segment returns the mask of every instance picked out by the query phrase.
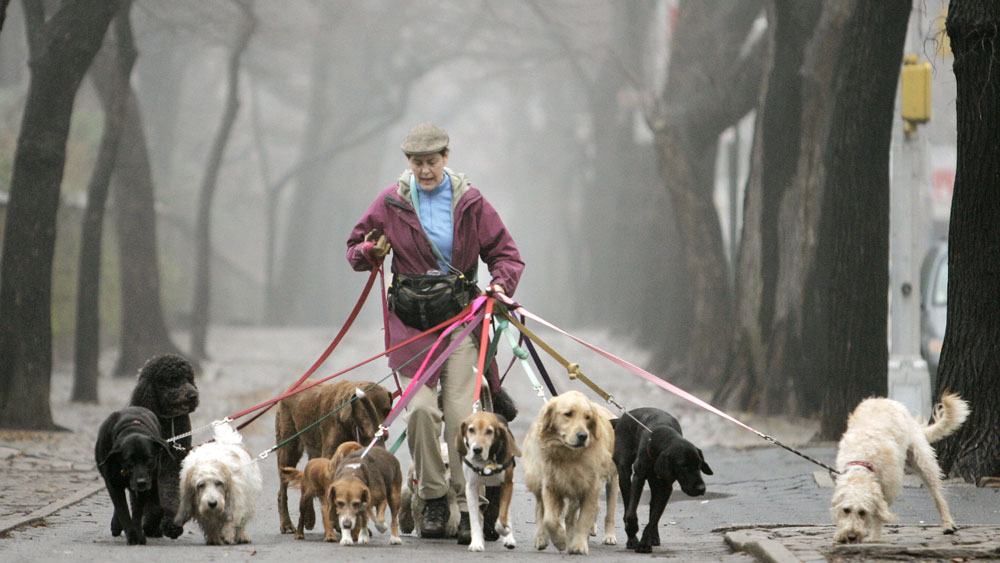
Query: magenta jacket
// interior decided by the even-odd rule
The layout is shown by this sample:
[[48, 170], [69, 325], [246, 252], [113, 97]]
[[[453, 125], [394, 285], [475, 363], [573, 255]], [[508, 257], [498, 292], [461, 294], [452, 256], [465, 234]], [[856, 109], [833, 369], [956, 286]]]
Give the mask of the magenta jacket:
[[[489, 284], [500, 284], [511, 297], [516, 289], [524, 266], [516, 245], [496, 211], [476, 188], [471, 186], [465, 176], [449, 171], [453, 190], [453, 237], [452, 266], [464, 272], [475, 271], [480, 257], [486, 263], [492, 277]], [[422, 274], [439, 266], [410, 199], [410, 171], [406, 171], [395, 184], [382, 191], [354, 227], [347, 242], [347, 258], [355, 271], [371, 270], [373, 263], [370, 254], [374, 242], [364, 242], [365, 234], [375, 229], [385, 234], [392, 247], [392, 273]], [[413, 376], [421, 363], [419, 358], [399, 370], [399, 366], [432, 343], [436, 335], [430, 335], [389, 354], [389, 366], [408, 378]], [[402, 323], [391, 311], [389, 317], [390, 347], [422, 332]], [[498, 386], [495, 361], [486, 372], [491, 387], [495, 392]], [[427, 382], [433, 387], [438, 383], [438, 373]], [[480, 330], [475, 330], [474, 337], [478, 343]], [[480, 280], [480, 287], [486, 287]]]

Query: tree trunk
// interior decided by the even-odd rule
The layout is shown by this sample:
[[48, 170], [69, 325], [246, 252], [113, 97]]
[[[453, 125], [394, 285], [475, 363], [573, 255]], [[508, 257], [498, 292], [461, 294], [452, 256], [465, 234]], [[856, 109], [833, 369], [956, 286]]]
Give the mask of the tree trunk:
[[746, 53], [742, 52], [752, 26], [761, 11], [759, 2], [713, 3], [687, 1], [682, 3], [672, 41], [667, 83], [662, 94], [660, 113], [652, 119], [661, 176], [673, 207], [691, 293], [691, 309], [689, 317], [690, 342], [683, 381], [713, 387], [718, 384], [725, 366], [725, 351], [732, 333], [732, 298], [719, 218], [713, 202], [715, 153], [719, 134], [753, 109], [761, 83], [763, 52], [760, 40]]
[[7, 8], [9, 4], [9, 0], [0, 0], [0, 31], [1, 33], [6, 19]]
[[[51, 278], [56, 230], [56, 220], [71, 116], [76, 92], [87, 69], [101, 45], [103, 36], [120, 3], [103, 0], [80, 0], [62, 6], [43, 26], [29, 30], [29, 36], [34, 36], [30, 67], [31, 78], [14, 163], [5, 225], [2, 261], [0, 265], [0, 428], [54, 429], [49, 400], [52, 354], [51, 327]], [[39, 0], [25, 0], [26, 12], [43, 10]], [[29, 16], [28, 25], [41, 23]]]
[[[816, 199], [802, 198], [803, 206], [794, 205], [782, 210], [788, 221], [791, 213], [815, 217], [815, 258], [804, 260], [805, 285], [800, 308], [789, 317], [789, 340], [794, 340], [796, 325], [802, 327], [801, 354], [792, 349], [786, 377], [801, 382], [795, 387], [802, 410], [808, 414], [821, 407], [821, 439], [837, 439], [844, 430], [849, 412], [865, 397], [886, 395], [888, 282], [889, 153], [895, 96], [911, 0], [887, 0], [880, 2], [834, 3], [825, 5], [819, 29], [824, 31], [824, 21], [844, 21], [837, 48], [831, 49], [828, 36], [820, 30], [807, 52], [806, 66], [815, 70], [806, 78], [806, 100], [831, 99], [827, 118], [818, 120], [814, 129], [804, 125], [811, 147], [803, 152], [799, 164], [800, 185]], [[809, 100], [804, 107], [812, 110]]]
[[793, 181], [799, 154], [799, 129], [802, 113], [802, 81], [801, 68], [806, 45], [813, 33], [821, 8], [820, 1], [772, 0], [767, 5], [766, 73], [759, 98], [749, 176], [745, 194], [742, 234], [736, 261], [736, 330], [725, 380], [716, 393], [715, 400], [734, 408], [774, 414], [785, 409], [790, 387], [782, 378], [772, 376], [786, 373], [780, 366], [768, 366], [769, 354], [776, 297], [776, 276], [779, 269], [779, 242], [778, 219], [780, 203]]
[[997, 71], [1000, 50], [1000, 4], [990, 0], [952, 0], [948, 9], [947, 30], [954, 55], [954, 71], [957, 83], [958, 156], [949, 230], [948, 320], [938, 379], [938, 392], [956, 392], [970, 403], [971, 415], [960, 430], [936, 447], [943, 472], [978, 483], [986, 476], [1000, 476], [1000, 386], [1000, 318], [996, 313], [1000, 297], [1000, 199], [1000, 75]]
[[[120, 351], [114, 372], [115, 376], [134, 376], [147, 359], [158, 354], [181, 354], [180, 350], [171, 340], [165, 324], [161, 303], [154, 190], [152, 175], [140, 111], [134, 89], [130, 85], [125, 105], [124, 124], [112, 184], [116, 205], [116, 225], [119, 247], [121, 298], [121, 337]], [[94, 81], [104, 112], [109, 111], [112, 98], [109, 79]]]
[[88, 187], [87, 206], [83, 216], [78, 275], [76, 338], [75, 347], [74, 381], [72, 401], [98, 403], [98, 388], [100, 347], [100, 282], [104, 213], [110, 182], [116, 159], [122, 130], [125, 102], [127, 96], [129, 80], [136, 56], [129, 17], [130, 1], [124, 3], [115, 23], [116, 41], [105, 46], [103, 55], [98, 55], [93, 67], [104, 66], [103, 76], [112, 76], [112, 96], [105, 118], [104, 130], [95, 166]]
[[206, 347], [207, 335], [210, 312], [210, 292], [211, 222], [211, 205], [216, 192], [218, 175], [221, 167], [223, 154], [236, 118], [240, 103], [239, 96], [239, 84], [240, 60], [248, 44], [255, 26], [255, 21], [250, 4], [251, 0], [239, 3], [244, 20], [228, 62], [226, 103], [221, 124], [210, 151], [204, 179], [200, 191], [195, 241], [197, 245], [195, 271], [195, 289], [191, 315], [192, 322], [191, 333], [191, 356], [195, 359], [207, 358]]

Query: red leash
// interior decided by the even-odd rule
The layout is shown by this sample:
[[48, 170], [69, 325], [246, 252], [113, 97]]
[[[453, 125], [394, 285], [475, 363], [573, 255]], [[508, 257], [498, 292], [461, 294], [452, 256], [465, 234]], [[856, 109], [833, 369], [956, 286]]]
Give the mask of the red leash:
[[[350, 314], [338, 333], [320, 356], [305, 373], [301, 375], [297, 381], [287, 388], [286, 392], [293, 390], [306, 380], [322, 365], [339, 344], [356, 319], [363, 307], [375, 282], [376, 277], [382, 270], [382, 264], [380, 263], [374, 266], [364, 287]], [[253, 422], [268, 411], [274, 403], [272, 403], [248, 420], [239, 425], [237, 429], [242, 429]], [[238, 415], [243, 416], [246, 412]]]
[[390, 348], [380, 353], [370, 357], [352, 366], [303, 386], [300, 384], [312, 374], [308, 371], [305, 376], [281, 394], [273, 398], [233, 414], [226, 418], [234, 420], [260, 409], [266, 409], [238, 427], [241, 428], [254, 421], [268, 409], [275, 404], [288, 397], [316, 386], [360, 367], [414, 342], [428, 335], [436, 332], [462, 319], [469, 314], [472, 308], [471, 304], [455, 316]]

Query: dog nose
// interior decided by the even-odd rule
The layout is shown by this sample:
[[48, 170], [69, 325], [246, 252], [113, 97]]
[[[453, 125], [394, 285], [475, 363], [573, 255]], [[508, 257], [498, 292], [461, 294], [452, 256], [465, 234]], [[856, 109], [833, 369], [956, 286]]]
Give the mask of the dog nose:
[[577, 440], [578, 444], [582, 445], [585, 444], [589, 436], [586, 432], [581, 432], [577, 433]]
[[185, 395], [185, 399], [189, 401], [196, 399], [198, 395], [197, 391], [193, 390], [189, 390]]
[[136, 478], [136, 486], [139, 491], [144, 491], [150, 489], [150, 484], [147, 478]]
[[482, 453], [483, 448], [480, 446], [474, 446], [472, 449], [473, 453], [477, 454], [477, 455]]
[[706, 486], [702, 483], [698, 484], [697, 484], [693, 487], [693, 491], [695, 496], [699, 496], [703, 495], [706, 491]]
[[848, 542], [852, 543], [857, 542], [858, 538], [857, 534], [853, 533], [849, 533], [848, 535], [847, 533], [847, 538]]
[[353, 524], [350, 520], [346, 519], [342, 519], [340, 523], [342, 529], [349, 530], [352, 528], [352, 524]]
[[216, 500], [211, 500], [207, 503], [209, 507], [214, 509], [215, 508], [217, 507], [218, 503]]

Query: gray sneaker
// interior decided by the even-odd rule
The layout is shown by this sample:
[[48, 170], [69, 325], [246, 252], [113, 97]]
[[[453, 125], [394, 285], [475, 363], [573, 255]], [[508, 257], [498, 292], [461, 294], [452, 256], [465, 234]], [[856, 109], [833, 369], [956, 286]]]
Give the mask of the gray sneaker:
[[446, 534], [446, 526], [450, 516], [450, 512], [446, 496], [443, 496], [438, 498], [426, 500], [423, 512], [423, 522], [420, 532], [421, 538], [444, 538]]

